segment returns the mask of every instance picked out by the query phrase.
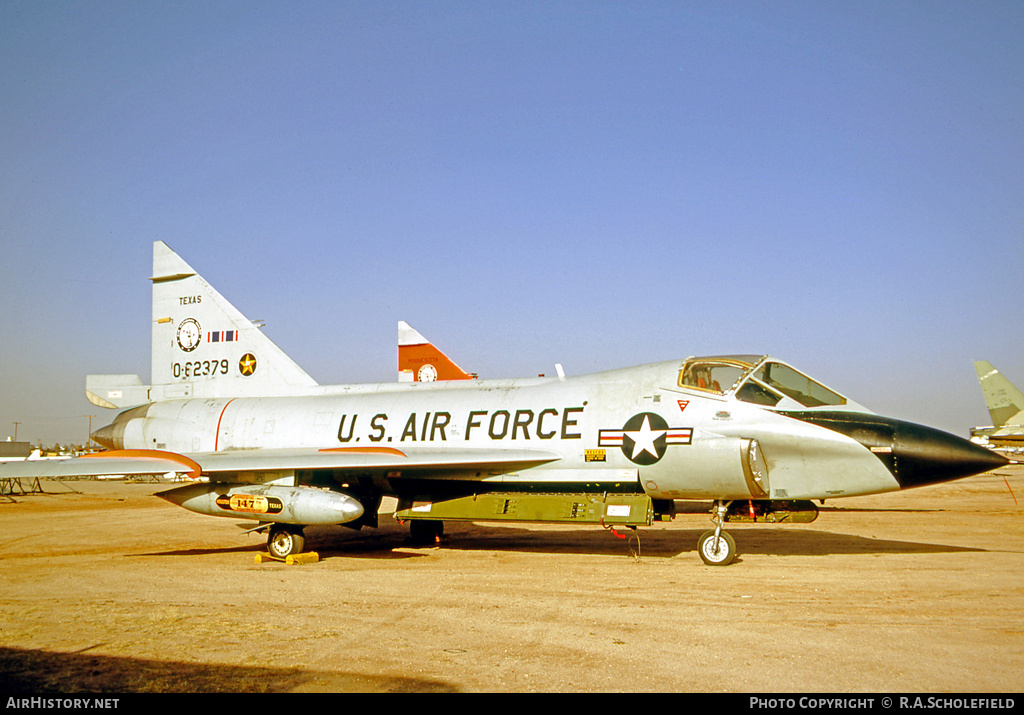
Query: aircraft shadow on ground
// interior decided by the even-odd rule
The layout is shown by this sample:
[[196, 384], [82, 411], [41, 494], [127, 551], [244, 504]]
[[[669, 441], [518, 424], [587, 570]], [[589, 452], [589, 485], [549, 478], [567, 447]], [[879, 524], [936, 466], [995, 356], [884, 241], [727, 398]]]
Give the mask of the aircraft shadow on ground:
[[[450, 525], [440, 544], [417, 547], [391, 533], [373, 545], [373, 537], [362, 537], [358, 543], [346, 542], [343, 534], [326, 530], [307, 540], [307, 548], [319, 551], [322, 557], [393, 558], [392, 548], [402, 548], [405, 555], [436, 548], [452, 551], [507, 551], [511, 553], [546, 553], [670, 558], [689, 553], [695, 556], [698, 537], [710, 528], [671, 530], [631, 530], [616, 526], [615, 533], [599, 527], [545, 531], [507, 526], [468, 525]], [[740, 557], [747, 554], [822, 556], [844, 554], [909, 554], [982, 552], [986, 550], [953, 545], [881, 539], [796, 527], [782, 528], [764, 525], [730, 530], [736, 541]]]
[[0, 647], [0, 691], [9, 694], [23, 693], [36, 696], [47, 693], [58, 693], [63, 696], [75, 693], [187, 693], [362, 692], [455, 692], [456, 688], [444, 682], [424, 678], [383, 676], [354, 673], [164, 661], [83, 653], [63, 653], [4, 647]]
[[[353, 558], [387, 560], [425, 557], [434, 549], [471, 552], [492, 551], [515, 553], [540, 553], [669, 558], [695, 552], [698, 537], [713, 526], [709, 523], [703, 528], [662, 530], [640, 528], [636, 531], [617, 526], [614, 531], [595, 526], [545, 531], [508, 525], [488, 525], [448, 522], [441, 544], [416, 545], [410, 541], [404, 527], [391, 524], [356, 532], [340, 527], [306, 527], [306, 551], [316, 551], [322, 558]], [[806, 526], [782, 527], [767, 524], [728, 529], [736, 541], [740, 559], [745, 554], [824, 556], [844, 554], [908, 554], [982, 552], [987, 550], [953, 545], [881, 539], [817, 530]], [[265, 541], [261, 538], [239, 546], [182, 549], [147, 553], [138, 556], [201, 556], [231, 553], [257, 553], [266, 551]]]
[[257, 552], [261, 550], [261, 544], [246, 544], [248, 545], [227, 548], [219, 547], [183, 549], [135, 554], [129, 555], [135, 557], [170, 556], [199, 556], [215, 554]]

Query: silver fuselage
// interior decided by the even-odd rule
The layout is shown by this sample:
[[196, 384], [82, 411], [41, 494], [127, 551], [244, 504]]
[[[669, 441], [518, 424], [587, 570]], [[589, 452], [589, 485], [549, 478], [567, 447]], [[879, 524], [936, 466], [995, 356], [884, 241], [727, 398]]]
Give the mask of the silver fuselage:
[[[633, 484], [655, 499], [815, 499], [876, 493], [900, 489], [900, 484], [876, 453], [850, 436], [729, 396], [679, 386], [680, 360], [574, 377], [400, 384], [390, 383], [318, 388], [319, 394], [285, 397], [168, 400], [123, 413], [105, 434], [110, 447], [117, 449], [156, 449], [179, 453], [233, 453], [284, 449], [387, 448], [399, 451], [522, 450], [552, 453], [554, 459], [543, 465], [509, 473], [492, 469], [473, 474], [438, 469], [431, 477], [469, 479], [504, 489], [533, 485], [593, 490]], [[393, 478], [401, 478], [401, 470], [390, 469]]]

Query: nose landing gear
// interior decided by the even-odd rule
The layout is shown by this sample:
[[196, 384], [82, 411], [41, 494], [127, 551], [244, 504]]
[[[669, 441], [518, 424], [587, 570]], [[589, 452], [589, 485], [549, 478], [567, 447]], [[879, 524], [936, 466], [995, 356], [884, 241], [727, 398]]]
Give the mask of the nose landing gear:
[[735, 542], [732, 536], [724, 531], [725, 518], [731, 501], [717, 501], [713, 510], [712, 520], [716, 525], [716, 529], [703, 533], [698, 542], [698, 552], [706, 565], [724, 566], [735, 560], [736, 552]]

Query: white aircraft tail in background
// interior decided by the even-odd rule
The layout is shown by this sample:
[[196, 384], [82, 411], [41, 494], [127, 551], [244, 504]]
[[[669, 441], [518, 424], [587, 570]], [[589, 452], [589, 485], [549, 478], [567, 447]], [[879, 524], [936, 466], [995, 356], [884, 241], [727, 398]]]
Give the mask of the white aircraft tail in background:
[[1024, 393], [1013, 384], [987, 361], [977, 361], [975, 367], [987, 406], [995, 427], [1014, 426], [1020, 427], [1024, 425]]
[[978, 361], [974, 363], [986, 404], [992, 420], [992, 427], [975, 427], [971, 431], [973, 437], [996, 448], [1012, 448], [1017, 452], [1024, 448], [1024, 393], [987, 361]]

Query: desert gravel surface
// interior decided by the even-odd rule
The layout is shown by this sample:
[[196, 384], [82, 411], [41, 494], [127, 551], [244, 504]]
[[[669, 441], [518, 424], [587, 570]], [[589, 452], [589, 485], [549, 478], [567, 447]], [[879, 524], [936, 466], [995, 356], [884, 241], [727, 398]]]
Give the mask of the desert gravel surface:
[[170, 485], [97, 481], [41, 482], [47, 493], [0, 500], [0, 693], [195, 692], [865, 692], [1024, 692], [1024, 466], [1015, 465], [957, 482], [892, 494], [828, 501], [815, 523], [800, 525], [729, 524], [741, 556], [730, 567], [705, 567], [696, 553], [697, 537], [710, 527], [709, 503], [686, 504], [672, 522], [618, 534], [596, 527], [448, 522], [443, 544], [419, 549], [407, 543], [408, 529], [382, 513], [380, 529], [308, 528], [306, 549], [320, 554], [317, 564], [255, 563], [264, 537], [244, 534], [234, 520], [192, 514], [152, 496]]

